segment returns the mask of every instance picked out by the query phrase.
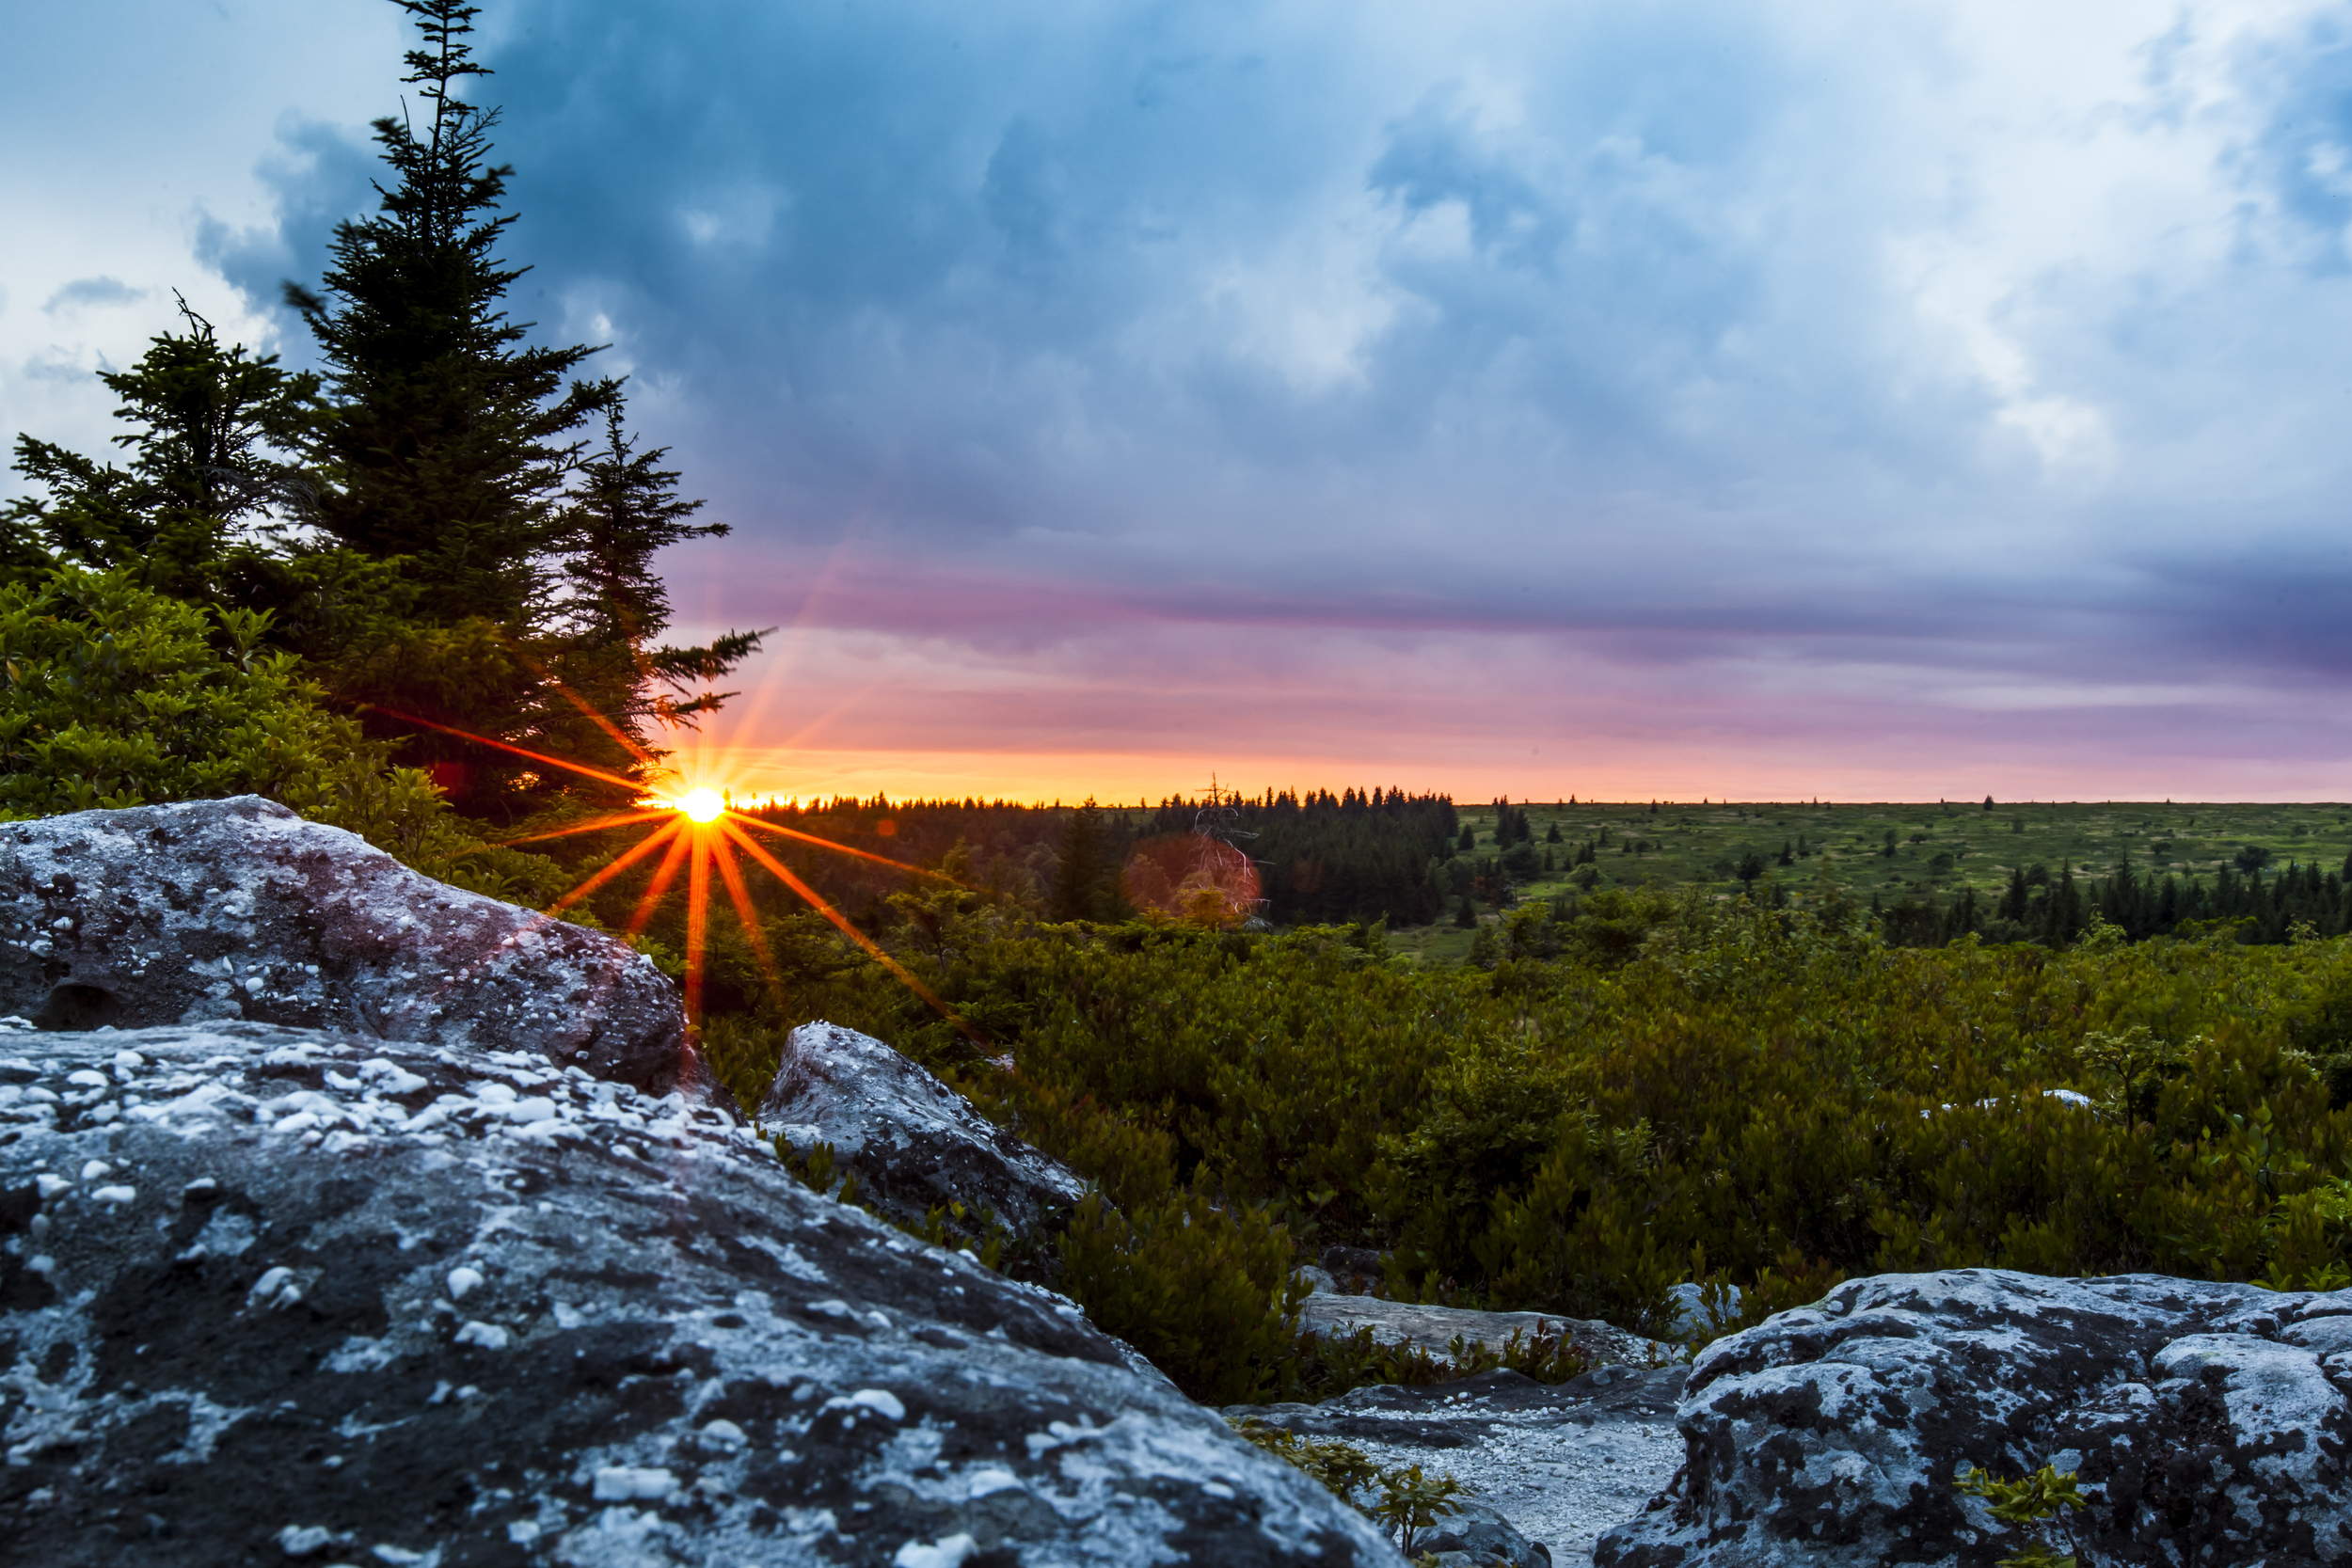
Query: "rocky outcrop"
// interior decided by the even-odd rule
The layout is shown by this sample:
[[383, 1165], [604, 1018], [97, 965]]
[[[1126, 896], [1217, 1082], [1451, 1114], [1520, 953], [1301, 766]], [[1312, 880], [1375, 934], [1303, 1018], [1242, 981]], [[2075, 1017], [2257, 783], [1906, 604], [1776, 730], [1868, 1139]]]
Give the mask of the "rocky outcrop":
[[1666, 1347], [1602, 1322], [1528, 1312], [1492, 1312], [1398, 1302], [1367, 1295], [1352, 1295], [1317, 1290], [1308, 1297], [1301, 1310], [1301, 1326], [1327, 1338], [1344, 1337], [1368, 1328], [1376, 1343], [1412, 1345], [1440, 1358], [1457, 1338], [1467, 1346], [1483, 1343], [1488, 1351], [1502, 1351], [1516, 1332], [1525, 1344], [1544, 1336], [1564, 1337], [1570, 1347], [1593, 1364], [1649, 1364], [1668, 1354]]
[[1619, 1367], [1597, 1370], [1563, 1385], [1546, 1386], [1505, 1369], [1434, 1386], [1370, 1386], [1322, 1403], [1234, 1407], [1229, 1417], [1253, 1417], [1310, 1437], [1345, 1441], [1386, 1468], [1420, 1465], [1426, 1475], [1449, 1474], [1470, 1489], [1469, 1510], [1424, 1538], [1447, 1568], [1526, 1567], [1587, 1563], [1598, 1535], [1638, 1513], [1673, 1475], [1684, 1450], [1674, 1422], [1683, 1370]]
[[1643, 1515], [1602, 1538], [1595, 1560], [1605, 1568], [1763, 1568], [1768, 1565], [1990, 1564], [2024, 1542], [1952, 1484], [1963, 1466], [2015, 1477], [2047, 1464], [2078, 1474], [2090, 1507], [2076, 1528], [2089, 1562], [2174, 1564], [2352, 1564], [2352, 1291], [2311, 1295], [2143, 1275], [2076, 1281], [1984, 1270], [1869, 1277], [1839, 1286], [1813, 1308], [1787, 1312], [1709, 1347], [1694, 1362], [1677, 1419], [1687, 1449], [1682, 1470]]
[[856, 1175], [855, 1200], [899, 1223], [920, 1227], [934, 1209], [956, 1243], [984, 1243], [993, 1223], [1002, 1227], [1013, 1252], [1024, 1262], [1041, 1263], [1045, 1241], [1085, 1192], [1085, 1183], [1066, 1167], [983, 1117], [962, 1096], [886, 1044], [852, 1030], [819, 1022], [794, 1029], [755, 1119], [764, 1134], [782, 1137], [804, 1158], [820, 1143], [830, 1146], [834, 1170]]
[[485, 1051], [526, 1051], [659, 1094], [677, 1086], [703, 1093], [707, 1075], [690, 1049], [676, 990], [648, 959], [612, 937], [428, 879], [344, 831], [315, 825], [258, 796], [0, 823], [0, 1010], [54, 1029], [194, 1024], [232, 1019], [344, 1031], [359, 1037]]
[[1367, 1522], [1157, 1381], [1137, 1377], [1069, 1302], [1000, 1277], [807, 1191], [750, 1130], [675, 1093], [659, 1100], [527, 1053], [434, 1049], [244, 1022], [130, 1032], [0, 1035], [0, 1535], [10, 1560], [53, 1565], [278, 1563], [861, 1564], [1399, 1563]]

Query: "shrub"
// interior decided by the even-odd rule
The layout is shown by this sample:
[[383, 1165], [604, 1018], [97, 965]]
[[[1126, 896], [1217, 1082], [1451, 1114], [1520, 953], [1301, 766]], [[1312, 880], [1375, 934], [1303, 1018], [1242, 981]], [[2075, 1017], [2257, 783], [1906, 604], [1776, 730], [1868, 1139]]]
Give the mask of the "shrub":
[[562, 892], [564, 873], [544, 858], [485, 845], [468, 832], [421, 772], [389, 767], [384, 747], [364, 740], [355, 721], [326, 711], [293, 655], [263, 649], [267, 613], [197, 606], [139, 587], [127, 574], [60, 567], [37, 579], [0, 586], [0, 654], [8, 680], [0, 710], [0, 815], [14, 818], [254, 793], [276, 799], [313, 820], [349, 829], [414, 867], [472, 890], [541, 903]]
[[1250, 1402], [1277, 1387], [1279, 1366], [1297, 1332], [1298, 1307], [1307, 1289], [1291, 1278], [1292, 1246], [1285, 1229], [1262, 1208], [1220, 1208], [1196, 1188], [1130, 1216], [1114, 1210], [1096, 1194], [1081, 1201], [1060, 1241], [1067, 1292], [1085, 1305], [1095, 1325], [1133, 1345], [1197, 1402], [1216, 1405]]

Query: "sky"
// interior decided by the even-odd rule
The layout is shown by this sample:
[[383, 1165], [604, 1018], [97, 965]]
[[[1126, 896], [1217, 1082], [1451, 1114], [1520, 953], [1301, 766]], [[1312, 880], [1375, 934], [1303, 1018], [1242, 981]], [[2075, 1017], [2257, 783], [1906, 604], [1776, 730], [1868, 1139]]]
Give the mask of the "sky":
[[[486, 0], [480, 40], [513, 180], [516, 314], [630, 377], [633, 420], [734, 533], [664, 559], [683, 632], [778, 626], [690, 758], [739, 791], [1135, 800], [1206, 786], [1444, 789], [1461, 799], [2352, 799], [2352, 5], [1709, 0], [1271, 3]], [[316, 278], [331, 225], [373, 204], [368, 121], [398, 108], [402, 16], [383, 0], [0, 0], [0, 427], [98, 451], [113, 430], [96, 371], [134, 360], [183, 293], [232, 338], [308, 360], [279, 284]]]

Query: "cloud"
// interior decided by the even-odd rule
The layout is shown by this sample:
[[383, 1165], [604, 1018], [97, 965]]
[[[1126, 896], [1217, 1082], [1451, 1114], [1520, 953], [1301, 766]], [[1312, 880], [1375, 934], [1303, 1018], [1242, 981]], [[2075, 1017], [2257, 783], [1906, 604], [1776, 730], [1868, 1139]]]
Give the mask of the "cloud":
[[[2276, 718], [2341, 669], [2342, 498], [2352, 477], [2341, 348], [2352, 325], [2352, 26], [2342, 6], [1998, 3], [1867, 9], [1811, 3], [1085, 6], [886, 0], [836, 8], [516, 0], [490, 19], [501, 154], [516, 165], [518, 312], [633, 373], [639, 416], [739, 533], [679, 560], [682, 603], [737, 622], [851, 556], [861, 589], [811, 598], [812, 623], [985, 659], [1037, 705], [1019, 669], [1129, 668], [1105, 648], [1290, 648], [1286, 697], [1377, 721], [1296, 633], [1399, 679], [1431, 650], [1486, 647], [1532, 690], [1554, 676], [1642, 694], [1585, 710], [1726, 735], [1723, 692], [1841, 749], [1882, 732], [1981, 747], [2026, 725], [2137, 756], [2283, 738]], [[330, 225], [367, 200], [368, 153], [355, 126], [309, 119], [283, 129], [275, 221], [204, 229], [202, 252], [266, 309], [282, 277], [315, 277]]]
[[94, 306], [101, 307], [134, 303], [147, 298], [150, 291], [133, 287], [109, 275], [76, 279], [56, 290], [45, 303], [42, 309], [53, 316], [60, 311]]

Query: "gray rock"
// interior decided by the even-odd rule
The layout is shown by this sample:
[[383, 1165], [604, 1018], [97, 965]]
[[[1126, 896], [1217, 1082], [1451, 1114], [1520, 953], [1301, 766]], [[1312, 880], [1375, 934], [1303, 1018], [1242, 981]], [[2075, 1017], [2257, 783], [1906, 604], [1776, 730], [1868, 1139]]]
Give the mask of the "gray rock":
[[1669, 1348], [1602, 1322], [1528, 1312], [1488, 1312], [1391, 1301], [1376, 1296], [1319, 1293], [1310, 1295], [1302, 1308], [1302, 1327], [1327, 1337], [1343, 1337], [1368, 1327], [1378, 1344], [1413, 1344], [1436, 1356], [1446, 1356], [1454, 1338], [1500, 1352], [1516, 1332], [1527, 1342], [1539, 1335], [1565, 1336], [1576, 1350], [1596, 1364], [1648, 1364], [1669, 1358]]
[[1086, 1192], [1085, 1183], [1066, 1167], [984, 1117], [961, 1095], [883, 1042], [847, 1028], [818, 1022], [793, 1030], [773, 1080], [755, 1117], [759, 1129], [805, 1153], [820, 1141], [832, 1145], [836, 1167], [856, 1173], [856, 1201], [901, 1224], [920, 1225], [930, 1210], [963, 1204], [964, 1217], [946, 1216], [946, 1231], [957, 1243], [978, 1243], [986, 1235], [983, 1211], [1009, 1233], [1014, 1267], [1041, 1265], [1047, 1238]]
[[[1346, 1441], [1387, 1468], [1420, 1464], [1426, 1474], [1449, 1474], [1471, 1489], [1475, 1521], [1505, 1523], [1523, 1544], [1513, 1562], [1549, 1561], [1562, 1567], [1588, 1561], [1599, 1534], [1637, 1514], [1674, 1474], [1684, 1454], [1674, 1416], [1684, 1371], [1617, 1366], [1595, 1370], [1563, 1385], [1544, 1386], [1505, 1369], [1434, 1386], [1372, 1386], [1320, 1403], [1235, 1407], [1228, 1416], [1250, 1415], [1309, 1436]], [[1502, 1550], [1508, 1537], [1481, 1537], [1488, 1550]]]
[[1677, 1313], [1671, 1334], [1676, 1341], [1688, 1341], [1695, 1338], [1710, 1338], [1720, 1334], [1727, 1323], [1737, 1320], [1742, 1295], [1737, 1286], [1726, 1286], [1721, 1309], [1710, 1308], [1706, 1302], [1704, 1287], [1692, 1281], [1671, 1287], [1668, 1293]]
[[1435, 1555], [1440, 1568], [1552, 1568], [1551, 1553], [1544, 1544], [1529, 1540], [1497, 1508], [1473, 1498], [1457, 1501], [1458, 1512], [1423, 1530], [1415, 1542], [1415, 1552]]
[[240, 1019], [472, 1050], [524, 1050], [660, 1094], [678, 1085], [707, 1093], [707, 1070], [689, 1046], [676, 990], [650, 961], [615, 938], [425, 879], [345, 831], [309, 823], [277, 803], [249, 797], [0, 823], [0, 1009], [48, 1028], [140, 1027]]
[[1296, 1266], [1292, 1272], [1293, 1278], [1306, 1286], [1311, 1293], [1335, 1293], [1338, 1288], [1332, 1275], [1313, 1263]]
[[2046, 1464], [2078, 1473], [2090, 1505], [2079, 1535], [2090, 1562], [2352, 1564], [2352, 1291], [2312, 1295], [2146, 1275], [2072, 1281], [1988, 1269], [1872, 1277], [1842, 1284], [1815, 1307], [1786, 1313], [1711, 1346], [1695, 1360], [1677, 1418], [1686, 1447], [1684, 1468], [1643, 1515], [1606, 1535], [1595, 1559], [1606, 1568], [1989, 1563], [2023, 1544], [1951, 1484], [1963, 1465], [2015, 1477]]
[[1381, 1253], [1376, 1249], [1334, 1244], [1325, 1247], [1317, 1260], [1321, 1267], [1334, 1278], [1336, 1289], [1344, 1293], [1358, 1294], [1374, 1292], [1381, 1288], [1384, 1277]]
[[807, 1191], [745, 1127], [676, 1093], [659, 1101], [524, 1053], [460, 1053], [236, 1022], [206, 1028], [0, 1037], [0, 1556], [46, 1566], [384, 1563], [634, 1565], [876, 1564], [1400, 1563], [1370, 1524], [1165, 1386], [1124, 1370], [1116, 1346], [1058, 1296], [1008, 1281]]

